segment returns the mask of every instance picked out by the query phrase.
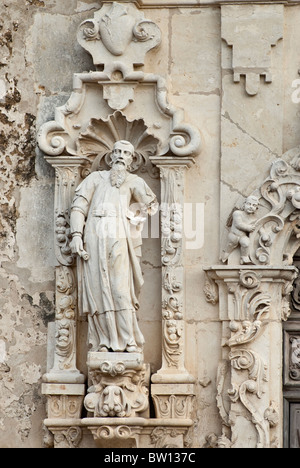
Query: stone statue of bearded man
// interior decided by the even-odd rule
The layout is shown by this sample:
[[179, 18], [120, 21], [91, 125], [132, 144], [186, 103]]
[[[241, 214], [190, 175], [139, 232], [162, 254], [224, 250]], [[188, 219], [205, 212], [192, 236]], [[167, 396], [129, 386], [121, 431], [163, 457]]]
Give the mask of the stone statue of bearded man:
[[[115, 143], [111, 156], [112, 162], [110, 171], [96, 171], [90, 174], [78, 187], [72, 204], [70, 221], [72, 237], [71, 246], [72, 252], [78, 254], [78, 281], [79, 311], [88, 316], [89, 330], [89, 345], [91, 351], [110, 352], [141, 352], [144, 344], [144, 339], [137, 322], [136, 312], [139, 307], [138, 298], [143, 282], [140, 261], [142, 240], [140, 227], [146, 219], [147, 214], [153, 215], [157, 209], [157, 198], [143, 179], [128, 172], [134, 153], [133, 144], [123, 140]], [[138, 204], [139, 208], [137, 217], [130, 209], [132, 203]]]

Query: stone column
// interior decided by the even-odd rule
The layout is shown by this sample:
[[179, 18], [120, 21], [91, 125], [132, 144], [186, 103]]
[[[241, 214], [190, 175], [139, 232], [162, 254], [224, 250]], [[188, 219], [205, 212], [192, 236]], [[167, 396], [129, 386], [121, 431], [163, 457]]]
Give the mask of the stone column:
[[194, 377], [190, 375], [185, 366], [185, 279], [184, 256], [184, 232], [183, 228], [185, 172], [193, 163], [193, 159], [189, 158], [160, 157], [151, 159], [152, 163], [159, 167], [161, 180], [161, 248], [162, 270], [162, 367], [152, 378], [151, 391], [156, 411], [156, 418], [190, 418], [192, 412], [194, 396]]
[[[56, 309], [55, 330], [49, 334], [49, 342], [52, 348], [49, 353], [52, 359], [48, 357], [48, 372], [44, 375], [42, 391], [48, 398], [48, 418], [80, 418], [85, 392], [85, 376], [80, 373], [76, 366], [76, 359], [77, 351], [76, 347], [77, 321], [77, 286], [75, 269], [75, 259], [69, 246], [70, 239], [69, 218], [69, 212], [75, 189], [81, 180], [86, 160], [82, 158], [62, 156], [46, 159], [55, 169], [56, 176], [55, 189], [55, 249], [57, 261], [56, 274]], [[52, 334], [56, 336], [51, 343]]]
[[[288, 297], [297, 271], [294, 267], [252, 266], [215, 266], [207, 269], [208, 280], [218, 284], [220, 319], [223, 325], [222, 350], [217, 379], [217, 402], [223, 424], [223, 432], [218, 443], [219, 447], [236, 448], [282, 448], [283, 391], [282, 386], [282, 321], [287, 319], [289, 311]], [[207, 294], [207, 299], [216, 301], [216, 296]]]

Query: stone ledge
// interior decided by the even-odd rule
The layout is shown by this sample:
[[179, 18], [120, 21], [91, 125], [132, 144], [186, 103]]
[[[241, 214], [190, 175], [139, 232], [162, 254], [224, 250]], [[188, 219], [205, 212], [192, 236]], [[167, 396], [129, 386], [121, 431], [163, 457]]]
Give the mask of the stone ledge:
[[[258, 4], [283, 4], [289, 6], [298, 5], [300, 2], [300, 0], [121, 0], [125, 3], [128, 2], [132, 3], [133, 1], [140, 8], [193, 8], [210, 7], [225, 5], [229, 5]], [[101, 3], [106, 3], [111, 2], [111, 0], [105, 0]]]
[[126, 369], [133, 370], [131, 369], [138, 370], [142, 369], [143, 365], [144, 358], [142, 353], [137, 353], [113, 352], [89, 352], [88, 355], [88, 362], [87, 362], [89, 369], [96, 370], [100, 370], [104, 373], [108, 373], [109, 374], [113, 372], [116, 374], [122, 374]]
[[42, 394], [47, 395], [79, 395], [83, 396], [86, 392], [86, 388], [85, 384], [63, 384], [47, 383], [43, 383], [42, 386]]
[[97, 418], [69, 419], [65, 419], [49, 418], [44, 420], [45, 427], [51, 428], [72, 427], [77, 426], [82, 428], [86, 427], [97, 426], [99, 427], [104, 426], [131, 426], [148, 427], [152, 428], [157, 427], [191, 427], [193, 424], [193, 420], [189, 419], [172, 419], [150, 418], [148, 419], [136, 417], [134, 418]]
[[75, 448], [80, 446], [84, 447], [87, 441], [92, 437], [96, 448], [182, 448], [186, 447], [189, 437], [189, 432], [193, 425], [192, 419], [148, 419], [136, 417], [130, 418], [95, 418], [73, 419], [45, 419], [44, 424], [53, 435], [55, 448]]

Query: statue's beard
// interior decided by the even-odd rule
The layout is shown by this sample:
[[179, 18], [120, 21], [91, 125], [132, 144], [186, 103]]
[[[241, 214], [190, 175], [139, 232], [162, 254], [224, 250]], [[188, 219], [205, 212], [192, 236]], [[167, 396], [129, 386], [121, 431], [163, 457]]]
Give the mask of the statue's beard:
[[127, 171], [125, 166], [123, 166], [123, 165], [118, 163], [113, 165], [111, 170], [110, 173], [110, 178], [111, 184], [112, 186], [116, 186], [118, 188], [123, 184], [125, 180], [127, 175]]

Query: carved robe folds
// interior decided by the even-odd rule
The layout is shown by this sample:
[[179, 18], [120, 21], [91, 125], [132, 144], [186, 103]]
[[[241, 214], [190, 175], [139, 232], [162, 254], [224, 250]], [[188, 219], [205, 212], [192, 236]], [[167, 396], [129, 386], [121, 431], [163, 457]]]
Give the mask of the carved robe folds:
[[[78, 260], [79, 300], [79, 309], [84, 314], [88, 314], [89, 322], [89, 344], [92, 351], [97, 351], [103, 347], [118, 352], [125, 351], [128, 346], [138, 346], [142, 351], [144, 339], [139, 329], [136, 317], [136, 311], [139, 307], [138, 298], [143, 282], [142, 274], [139, 262], [141, 239], [140, 231], [133, 232], [134, 225], [129, 223], [135, 214], [129, 210], [133, 199], [139, 207], [147, 212], [148, 208], [156, 203], [156, 197], [143, 180], [137, 176], [127, 173], [125, 182], [119, 187], [112, 186], [109, 171], [98, 171], [93, 173], [77, 188], [71, 211], [71, 232], [77, 231], [82, 232], [84, 219], [87, 218], [84, 231], [84, 248], [88, 254], [88, 260]], [[79, 226], [74, 225], [78, 217], [79, 212]]]

